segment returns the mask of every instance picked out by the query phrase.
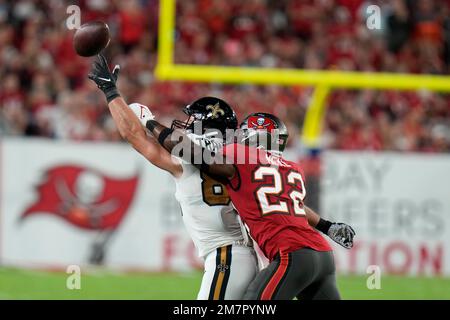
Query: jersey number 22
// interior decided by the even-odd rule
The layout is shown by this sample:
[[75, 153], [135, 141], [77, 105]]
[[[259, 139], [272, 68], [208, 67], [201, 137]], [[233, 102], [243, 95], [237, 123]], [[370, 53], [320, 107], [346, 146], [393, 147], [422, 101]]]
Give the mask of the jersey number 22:
[[[292, 170], [287, 172], [284, 178], [282, 175], [275, 167], [262, 166], [253, 171], [253, 180], [259, 182], [264, 180], [269, 177], [273, 178], [273, 184], [263, 184], [254, 192], [262, 215], [275, 214], [290, 214], [291, 210], [294, 216], [306, 216], [303, 203], [306, 193], [304, 183], [301, 175], [299, 172]], [[285, 185], [293, 187], [287, 194], [292, 203], [289, 203], [285, 200], [280, 200], [275, 203], [270, 203], [268, 196], [279, 196], [283, 194]], [[283, 178], [287, 180], [283, 183]]]

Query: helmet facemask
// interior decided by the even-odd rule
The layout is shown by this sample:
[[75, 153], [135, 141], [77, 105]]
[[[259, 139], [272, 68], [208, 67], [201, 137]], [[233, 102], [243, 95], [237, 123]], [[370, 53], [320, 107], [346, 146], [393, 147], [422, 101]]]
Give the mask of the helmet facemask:
[[183, 110], [184, 113], [188, 115], [188, 118], [185, 120], [173, 120], [172, 123], [171, 128], [172, 130], [176, 129], [180, 129], [189, 133], [194, 131], [194, 122], [198, 121], [202, 121], [203, 115], [198, 113], [192, 113], [187, 106]]

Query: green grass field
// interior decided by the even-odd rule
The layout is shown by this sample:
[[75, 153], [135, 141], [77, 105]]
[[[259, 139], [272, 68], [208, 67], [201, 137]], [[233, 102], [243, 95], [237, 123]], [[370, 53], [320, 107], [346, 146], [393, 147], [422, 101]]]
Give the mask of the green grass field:
[[[199, 272], [186, 274], [170, 273], [149, 273], [131, 274], [115, 273], [103, 271], [91, 271], [87, 274], [81, 274], [81, 290], [67, 290], [66, 281], [68, 275], [62, 272], [50, 272], [0, 268], [0, 299], [163, 299], [195, 299], [198, 288], [200, 284], [201, 276]], [[381, 277], [381, 290], [367, 290], [366, 285], [366, 278], [361, 276], [339, 276], [338, 285], [344, 299], [450, 299], [450, 278], [415, 278], [388, 276]]]

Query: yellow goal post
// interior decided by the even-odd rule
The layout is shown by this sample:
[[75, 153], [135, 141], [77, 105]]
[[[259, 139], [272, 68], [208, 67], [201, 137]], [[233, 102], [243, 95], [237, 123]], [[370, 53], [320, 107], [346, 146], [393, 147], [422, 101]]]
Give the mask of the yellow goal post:
[[426, 90], [440, 92], [450, 92], [450, 76], [363, 72], [350, 72], [323, 70], [311, 70], [268, 68], [200, 65], [175, 64], [173, 60], [174, 51], [176, 9], [176, 0], [160, 0], [157, 64], [155, 71], [155, 77], [160, 80], [203, 82], [234, 84], [247, 84], [295, 86], [311, 86], [315, 88], [307, 110], [302, 131], [302, 141], [307, 146], [313, 148], [318, 146], [328, 94], [334, 89], [357, 89]]

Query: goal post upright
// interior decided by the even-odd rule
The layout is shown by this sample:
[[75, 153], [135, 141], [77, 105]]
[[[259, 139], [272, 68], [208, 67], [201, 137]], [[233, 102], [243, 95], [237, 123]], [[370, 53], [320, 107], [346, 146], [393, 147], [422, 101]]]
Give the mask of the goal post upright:
[[223, 66], [197, 65], [187, 65], [175, 64], [173, 60], [174, 54], [174, 44], [176, 9], [176, 0], [160, 0], [160, 9], [158, 37], [158, 60], [155, 72], [156, 78], [160, 80], [225, 83], [230, 84], [248, 84], [269, 85], [273, 84], [285, 86], [313, 86], [315, 89], [306, 113], [302, 134], [302, 140], [307, 147], [315, 148], [319, 146], [320, 139], [327, 98], [330, 92], [334, 89], [412, 90], [427, 90], [439, 92], [450, 92], [450, 76], [365, 72], [349, 72], [329, 70], [310, 70]]
[[159, 3], [158, 37], [157, 56], [157, 64], [155, 72], [156, 77], [160, 79], [164, 79], [166, 75], [166, 68], [169, 68], [173, 66], [174, 52], [175, 16], [176, 18], [176, 0], [160, 0]]

